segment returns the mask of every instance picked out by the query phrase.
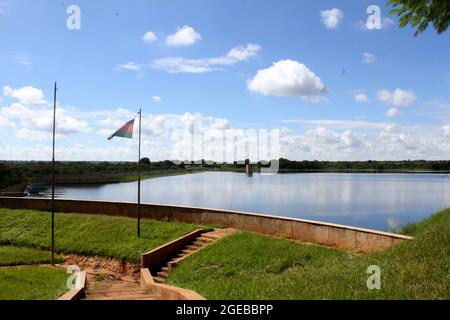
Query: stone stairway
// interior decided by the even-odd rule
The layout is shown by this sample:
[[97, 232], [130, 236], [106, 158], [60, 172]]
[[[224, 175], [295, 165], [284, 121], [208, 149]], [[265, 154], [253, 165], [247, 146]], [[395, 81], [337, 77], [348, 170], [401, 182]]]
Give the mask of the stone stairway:
[[234, 230], [230, 229], [214, 229], [216, 230], [206, 233], [202, 234], [175, 255], [171, 259], [153, 278], [156, 283], [165, 283], [171, 272], [178, 264], [188, 256], [193, 253], [218, 240], [234, 232]]
[[85, 296], [83, 300], [161, 300], [161, 296], [160, 296], [142, 288], [139, 281], [139, 275], [131, 276], [124, 276], [123, 274], [112, 272], [105, 270], [88, 270], [87, 276], [88, 278], [88, 285], [85, 291]]
[[153, 293], [147, 290], [138, 289], [134, 290], [127, 290], [113, 291], [91, 292], [89, 293], [84, 300], [162, 300], [161, 296]]
[[[127, 275], [102, 269], [86, 269], [87, 273], [87, 281], [88, 285], [84, 292], [86, 296], [81, 300], [163, 300], [166, 299], [159, 294], [141, 287], [139, 274]], [[234, 229], [216, 229], [216, 230], [202, 234], [174, 255], [170, 260], [156, 275], [152, 277], [155, 283], [165, 283], [172, 270], [183, 260], [191, 254], [224, 237], [234, 232]]]

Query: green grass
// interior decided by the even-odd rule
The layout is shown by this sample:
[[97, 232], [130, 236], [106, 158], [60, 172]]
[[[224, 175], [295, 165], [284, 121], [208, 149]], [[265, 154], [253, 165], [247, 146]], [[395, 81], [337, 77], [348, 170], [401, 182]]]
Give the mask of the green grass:
[[[171, 176], [190, 174], [196, 173], [204, 171], [205, 170], [195, 169], [191, 169], [193, 170], [187, 169], [183, 170], [179, 169], [181, 170], [160, 170], [148, 172], [144, 172], [141, 176], [141, 180], [160, 177]], [[138, 176], [139, 175], [135, 174], [133, 175], [120, 176], [120, 182], [129, 182], [136, 181], [138, 180]]]
[[66, 282], [68, 278], [68, 274], [64, 270], [55, 268], [30, 266], [32, 267], [0, 267], [0, 300], [52, 300], [56, 299], [67, 291]]
[[[136, 219], [98, 215], [70, 214], [57, 213], [55, 220], [55, 243], [57, 251], [61, 253], [73, 253], [85, 255], [96, 255], [134, 262], [139, 262], [141, 253], [152, 249], [199, 228], [195, 225], [176, 222], [162, 222], [145, 219], [141, 220], [141, 238], [136, 237]], [[51, 249], [51, 215], [47, 212], [20, 210], [0, 209], [0, 245], [10, 245], [47, 250]]]
[[[51, 253], [47, 251], [24, 247], [8, 246], [0, 246], [0, 266], [12, 266], [25, 265], [42, 264], [46, 264], [51, 263]], [[61, 257], [55, 255], [55, 262], [58, 263], [62, 261]]]
[[[243, 232], [237, 233], [213, 244], [188, 258], [174, 270], [169, 279], [170, 284], [195, 290], [209, 299], [450, 299], [450, 209], [439, 213], [415, 225], [406, 228], [407, 233], [416, 236], [415, 240], [404, 242], [383, 252], [356, 256], [329, 248], [296, 243], [288, 240]], [[368, 290], [366, 283], [368, 277], [367, 268], [371, 265], [378, 265], [381, 269], [381, 290]]]

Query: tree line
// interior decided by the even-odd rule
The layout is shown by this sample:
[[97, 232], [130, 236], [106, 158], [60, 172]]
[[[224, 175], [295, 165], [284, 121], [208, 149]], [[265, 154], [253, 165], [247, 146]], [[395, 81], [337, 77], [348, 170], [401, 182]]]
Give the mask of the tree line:
[[384, 161], [371, 161], [373, 160], [365, 161], [293, 161], [281, 158], [280, 163], [280, 170], [315, 171], [365, 171], [380, 171], [378, 172], [388, 171], [450, 171], [450, 160], [433, 161], [421, 160]]
[[[450, 172], [450, 160], [435, 161], [419, 160], [388, 161], [296, 161], [280, 158], [279, 163], [280, 172], [356, 172], [360, 171], [381, 172], [407, 172], [411, 171]], [[137, 162], [108, 162], [56, 162], [55, 169], [56, 175], [87, 175], [92, 174], [118, 177], [136, 174], [138, 169]], [[0, 189], [16, 184], [50, 176], [52, 168], [51, 162], [37, 161], [19, 161], [9, 162], [0, 162]], [[184, 170], [197, 167], [206, 170], [243, 171], [248, 160], [226, 164], [213, 163], [205, 161], [177, 163], [168, 160], [152, 162], [147, 158], [142, 158], [141, 163], [142, 174], [163, 171]], [[260, 167], [269, 167], [271, 162], [259, 162], [254, 164], [256, 173]]]

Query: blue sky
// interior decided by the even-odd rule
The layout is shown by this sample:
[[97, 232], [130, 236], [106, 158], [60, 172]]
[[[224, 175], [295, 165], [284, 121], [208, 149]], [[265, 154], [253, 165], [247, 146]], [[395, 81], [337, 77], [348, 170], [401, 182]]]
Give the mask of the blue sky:
[[[52, 87], [55, 79], [59, 86], [58, 141], [57, 158], [67, 160], [134, 160], [137, 142], [119, 139], [108, 142], [105, 137], [143, 108], [144, 154], [152, 159], [173, 159], [186, 144], [186, 126], [200, 120], [207, 135], [216, 137], [226, 130], [280, 128], [281, 156], [296, 159], [340, 160], [397, 159], [449, 159], [450, 152], [450, 32], [439, 35], [431, 28], [418, 37], [413, 37], [414, 29], [399, 29], [396, 17], [388, 15], [383, 1], [249, 1], [78, 1], [74, 2], [50, 1], [0, 0], [0, 85], [2, 89], [0, 101], [0, 160], [50, 159], [50, 146]], [[364, 29], [369, 4], [381, 7], [381, 30]], [[68, 5], [78, 5], [81, 13], [81, 29], [69, 30], [66, 25]]]

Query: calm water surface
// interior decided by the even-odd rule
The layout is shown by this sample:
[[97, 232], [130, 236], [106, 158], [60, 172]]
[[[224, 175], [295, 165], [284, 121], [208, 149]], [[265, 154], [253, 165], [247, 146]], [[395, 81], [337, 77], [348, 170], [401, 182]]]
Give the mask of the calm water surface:
[[[142, 181], [141, 202], [184, 205], [246, 211], [291, 217], [303, 218], [383, 230], [391, 230], [405, 224], [420, 220], [439, 210], [450, 207], [450, 176], [438, 174], [345, 174], [323, 173], [262, 175], [256, 174], [251, 178], [242, 173], [215, 172], [193, 174], [155, 178]], [[58, 187], [60, 197], [66, 198], [96, 200], [134, 201], [137, 199], [137, 182], [96, 186]]]

